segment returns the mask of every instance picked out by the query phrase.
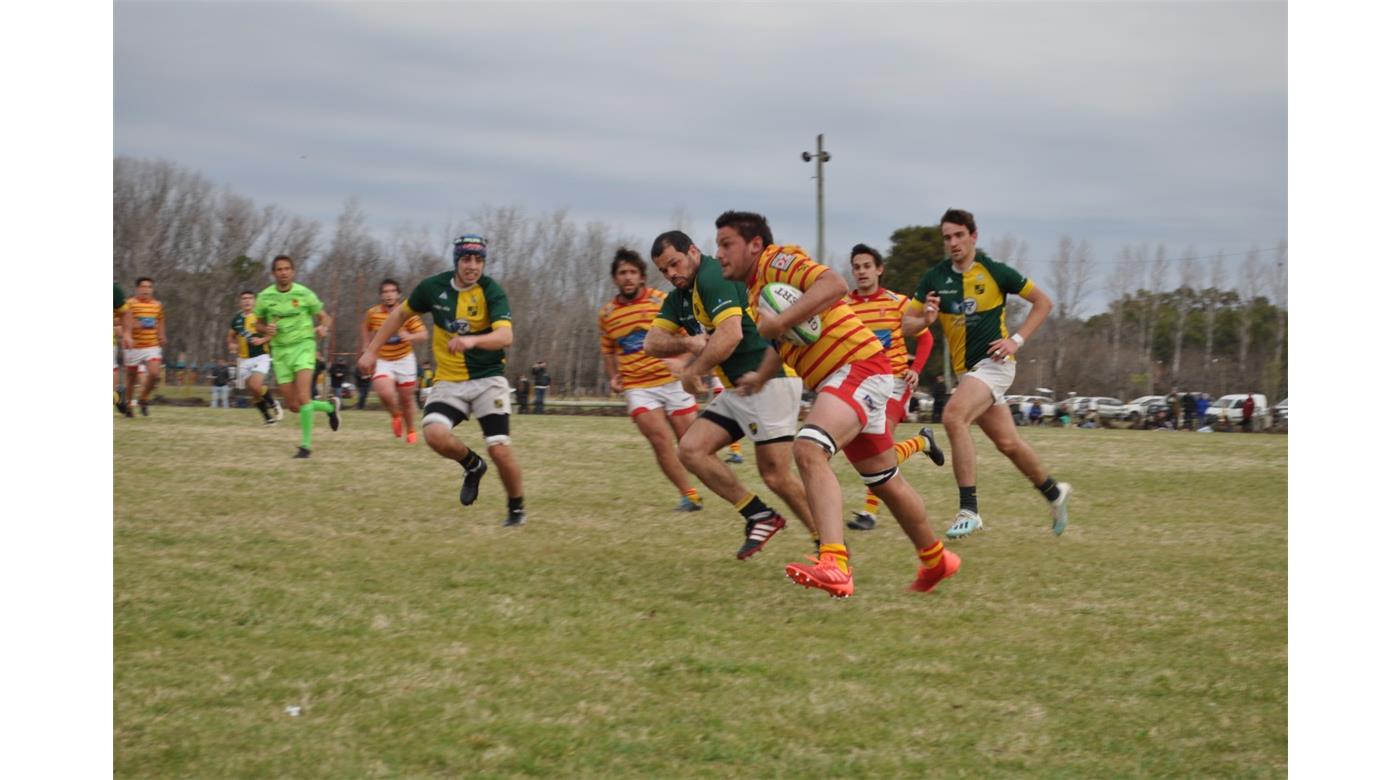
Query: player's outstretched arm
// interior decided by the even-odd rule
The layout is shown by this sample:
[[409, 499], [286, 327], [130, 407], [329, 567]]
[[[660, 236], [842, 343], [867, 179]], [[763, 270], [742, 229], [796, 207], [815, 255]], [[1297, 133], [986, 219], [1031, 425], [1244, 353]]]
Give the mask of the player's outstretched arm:
[[839, 275], [828, 271], [817, 276], [806, 290], [785, 310], [778, 316], [761, 320], [758, 324], [759, 335], [770, 340], [779, 338], [794, 325], [802, 322], [813, 316], [823, 313], [846, 295], [847, 289], [844, 281]]
[[687, 338], [682, 330], [671, 331], [658, 327], [650, 327], [647, 332], [642, 349], [648, 356], [656, 358], [670, 358], [688, 352]]

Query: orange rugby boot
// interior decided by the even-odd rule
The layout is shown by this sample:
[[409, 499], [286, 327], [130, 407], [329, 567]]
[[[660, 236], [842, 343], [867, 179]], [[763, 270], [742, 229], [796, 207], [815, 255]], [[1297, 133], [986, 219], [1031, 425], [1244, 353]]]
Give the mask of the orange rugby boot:
[[832, 553], [823, 553], [818, 558], [808, 557], [813, 565], [792, 563], [786, 566], [786, 575], [796, 583], [806, 588], [818, 588], [825, 591], [833, 598], [847, 598], [853, 594], [853, 572], [843, 571], [837, 563], [837, 556]]

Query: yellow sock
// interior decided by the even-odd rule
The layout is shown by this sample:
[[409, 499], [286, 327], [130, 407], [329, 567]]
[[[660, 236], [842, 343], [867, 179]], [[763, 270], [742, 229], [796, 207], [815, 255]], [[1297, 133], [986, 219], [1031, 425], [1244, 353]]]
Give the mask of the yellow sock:
[[936, 541], [934, 544], [926, 548], [918, 550], [918, 556], [923, 566], [930, 568], [936, 567], [942, 561], [944, 549], [943, 545], [941, 541]]
[[864, 511], [871, 516], [877, 516], [880, 504], [880, 499], [871, 490], [867, 489], [865, 500]]
[[916, 453], [924, 451], [927, 446], [927, 440], [921, 435], [916, 435], [915, 437], [899, 442], [895, 446], [897, 458], [897, 463], [901, 464], [905, 462]]
[[837, 566], [841, 569], [843, 573], [849, 573], [850, 571], [848, 550], [844, 544], [821, 544], [819, 551], [819, 556], [830, 553], [834, 556]]
[[741, 454], [741, 448], [740, 443], [736, 440], [729, 445], [729, 449], [731, 453], [736, 454]]
[[702, 501], [697, 489], [691, 486], [684, 491], [683, 495], [695, 504], [700, 504]]

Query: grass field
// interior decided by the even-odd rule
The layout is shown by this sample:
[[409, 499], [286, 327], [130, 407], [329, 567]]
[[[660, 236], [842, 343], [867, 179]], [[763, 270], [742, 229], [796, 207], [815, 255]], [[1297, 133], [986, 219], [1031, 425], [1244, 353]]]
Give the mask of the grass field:
[[[516, 416], [512, 432], [526, 475], [528, 525], [505, 530], [501, 483], [489, 473], [477, 506], [457, 504], [460, 467], [391, 438], [384, 414], [351, 411], [335, 435], [318, 420], [313, 459], [295, 462], [296, 425], [261, 426], [254, 411], [156, 407], [151, 418], [114, 421], [114, 770], [119, 777], [789, 777], [1281, 777], [1287, 774], [1286, 437], [1035, 428], [1026, 434], [1056, 477], [1075, 484], [1069, 531], [1054, 539], [1043, 500], [979, 434], [983, 531], [951, 545], [963, 556], [963, 571], [928, 595], [904, 592], [917, 564], [911, 547], [885, 512], [876, 531], [849, 534], [858, 590], [845, 602], [792, 585], [782, 568], [812, 548], [801, 531], [785, 531], [748, 563], [734, 560], [743, 526], [731, 509], [705, 490], [705, 512], [674, 515], [675, 496], [627, 418]], [[957, 508], [951, 470], [911, 461], [903, 470], [925, 497], [940, 536]], [[863, 491], [848, 465], [838, 464], [850, 513]], [[761, 486], [750, 457], [737, 471], [750, 486]], [[471, 422], [461, 429], [475, 446], [481, 435]]]

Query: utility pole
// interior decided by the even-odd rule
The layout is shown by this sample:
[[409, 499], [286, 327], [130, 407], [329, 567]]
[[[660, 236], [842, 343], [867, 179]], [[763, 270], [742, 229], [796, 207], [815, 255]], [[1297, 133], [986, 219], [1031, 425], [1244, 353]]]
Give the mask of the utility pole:
[[824, 181], [823, 164], [831, 159], [831, 155], [823, 149], [823, 134], [818, 134], [817, 139], [817, 151], [815, 155], [805, 151], [801, 154], [801, 159], [806, 162], [816, 159], [817, 201], [817, 246], [816, 259], [818, 263], [826, 263], [824, 248]]

